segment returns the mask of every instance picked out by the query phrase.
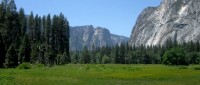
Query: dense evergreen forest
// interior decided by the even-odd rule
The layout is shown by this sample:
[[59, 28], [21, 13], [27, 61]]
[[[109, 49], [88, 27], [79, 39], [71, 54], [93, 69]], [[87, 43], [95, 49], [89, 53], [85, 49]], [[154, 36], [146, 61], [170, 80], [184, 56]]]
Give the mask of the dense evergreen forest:
[[77, 64], [158, 64], [175, 65], [179, 65], [200, 64], [200, 46], [199, 42], [186, 42], [178, 43], [174, 40], [168, 39], [165, 45], [149, 46], [143, 46], [145, 45], [137, 46], [130, 46], [127, 44], [122, 44], [119, 46], [117, 45], [113, 47], [92, 48], [95, 50], [88, 50], [86, 46], [83, 51], [76, 51], [70, 52], [69, 49], [69, 24], [67, 20], [63, 14], [57, 15], [53, 15], [53, 17], [49, 14], [46, 16], [42, 16], [34, 15], [32, 11], [29, 15], [25, 15], [23, 7], [17, 11], [16, 6], [14, 0], [3, 0], [0, 5], [0, 68], [6, 67], [10, 68], [11, 67], [16, 67], [20, 64], [26, 62], [34, 64], [55, 65], [61, 65], [70, 63]]
[[19, 9], [19, 11], [18, 12], [14, 1], [15, 0], [2, 0], [1, 4], [0, 5], [0, 67], [15, 67], [24, 62], [29, 62], [33, 64], [37, 64], [38, 63], [48, 65], [58, 65], [63, 64], [70, 63], [69, 46], [69, 25], [67, 20], [61, 12], [60, 15], [54, 15], [52, 18], [50, 14], [46, 16], [42, 16], [34, 15], [32, 11], [30, 15], [26, 15], [23, 8]]
[[81, 52], [72, 52], [71, 55], [72, 63], [83, 63], [102, 64], [157, 64], [176, 65], [180, 65], [199, 64], [200, 62], [200, 45], [198, 41], [196, 42], [191, 41], [186, 43], [187, 42], [180, 43], [178, 44], [177, 42], [170, 39], [168, 40], [167, 40], [165, 45], [150, 46], [146, 46], [142, 45], [137, 47], [135, 46], [131, 47], [127, 44], [121, 44], [121, 46], [110, 47], [96, 48], [96, 50], [90, 51], [85, 47], [85, 49]]

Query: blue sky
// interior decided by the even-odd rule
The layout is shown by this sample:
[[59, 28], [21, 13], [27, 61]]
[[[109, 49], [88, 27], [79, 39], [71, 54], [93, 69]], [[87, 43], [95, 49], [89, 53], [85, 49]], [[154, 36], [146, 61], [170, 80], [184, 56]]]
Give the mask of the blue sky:
[[62, 12], [68, 20], [70, 24], [70, 26], [92, 25], [96, 27], [98, 26], [103, 27], [109, 29], [111, 33], [125, 36], [130, 37], [132, 29], [138, 16], [143, 9], [149, 6], [157, 6], [160, 4], [161, 0], [15, 0], [18, 9], [21, 7], [25, 9], [25, 13], [29, 15], [32, 10], [34, 14], [45, 15], [46, 15], [50, 13], [51, 15], [58, 14]]

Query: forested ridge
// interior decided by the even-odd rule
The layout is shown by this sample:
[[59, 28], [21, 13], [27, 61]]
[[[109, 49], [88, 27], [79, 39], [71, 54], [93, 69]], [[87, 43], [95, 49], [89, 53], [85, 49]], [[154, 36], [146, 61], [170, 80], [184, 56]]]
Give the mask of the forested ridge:
[[3, 0], [0, 5], [0, 61], [0, 67], [15, 67], [24, 62], [29, 62], [33, 64], [37, 64], [38, 63], [48, 65], [55, 65], [65, 64], [70, 62], [69, 47], [69, 24], [67, 20], [63, 14], [61, 13], [58, 15], [53, 15], [53, 18], [49, 13], [47, 16], [43, 16], [35, 15], [31, 11], [30, 15], [26, 15], [23, 8], [20, 8], [18, 12], [14, 1], [15, 0]]
[[93, 45], [93, 50], [88, 50], [88, 48], [84, 46], [84, 50], [80, 51], [69, 51], [69, 39], [70, 35], [69, 23], [63, 14], [55, 15], [51, 16], [49, 13], [47, 16], [40, 16], [31, 12], [30, 15], [26, 15], [23, 8], [21, 8], [17, 12], [16, 6], [14, 0], [3, 0], [0, 5], [0, 67], [2, 68], [6, 67], [7, 68], [17, 67], [20, 64], [27, 62], [33, 64], [56, 65], [61, 65], [70, 63], [77, 64], [158, 64], [175, 65], [179, 65], [200, 64], [200, 46], [199, 42], [185, 42], [179, 43], [174, 40], [168, 39], [165, 45], [147, 46], [142, 45], [137, 47], [135, 46], [129, 46], [128, 43], [114, 46], [113, 47], [109, 46], [100, 48], [96, 48]]

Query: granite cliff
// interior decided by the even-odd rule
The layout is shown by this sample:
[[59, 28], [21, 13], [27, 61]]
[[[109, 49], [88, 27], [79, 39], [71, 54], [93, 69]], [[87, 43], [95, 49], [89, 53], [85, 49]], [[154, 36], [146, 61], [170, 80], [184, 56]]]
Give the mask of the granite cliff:
[[149, 7], [143, 10], [141, 14], [139, 16], [133, 29], [132, 34], [130, 38], [129, 45], [133, 46], [134, 45], [138, 46], [143, 44], [144, 45], [164, 45], [168, 39], [175, 40], [179, 43], [191, 41], [198, 41], [200, 38], [200, 0], [162, 0], [160, 5], [157, 7]]
[[108, 29], [100, 27], [95, 28], [91, 25], [86, 25], [88, 26], [81, 26], [71, 27], [70, 30], [70, 49], [73, 50], [81, 50], [85, 47], [83, 46], [87, 46], [87, 48], [92, 49], [98, 47], [109, 46], [113, 46], [118, 44], [119, 46], [119, 44], [128, 42], [128, 38], [126, 37], [115, 35], [110, 33], [110, 31]]

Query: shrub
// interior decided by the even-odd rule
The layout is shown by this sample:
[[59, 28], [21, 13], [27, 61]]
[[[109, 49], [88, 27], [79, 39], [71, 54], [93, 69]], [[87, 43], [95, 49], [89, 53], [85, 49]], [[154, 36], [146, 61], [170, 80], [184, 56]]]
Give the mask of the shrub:
[[31, 69], [32, 67], [30, 63], [23, 63], [21, 64], [16, 68], [21, 69]]
[[102, 58], [102, 63], [105, 64], [111, 63], [111, 61], [110, 57], [109, 57], [106, 55], [105, 54]]
[[168, 51], [166, 51], [163, 57], [163, 64], [170, 65], [189, 65], [188, 58], [186, 56], [185, 50], [184, 49], [180, 47], [175, 47], [177, 48], [173, 48]]
[[187, 53], [187, 57], [189, 58], [189, 63], [192, 64], [199, 64], [200, 62], [200, 57], [199, 53], [195, 52], [189, 52], [191, 53]]
[[195, 67], [194, 70], [200, 70], [200, 67]]
[[45, 67], [45, 65], [43, 64], [36, 64], [36, 67]]

